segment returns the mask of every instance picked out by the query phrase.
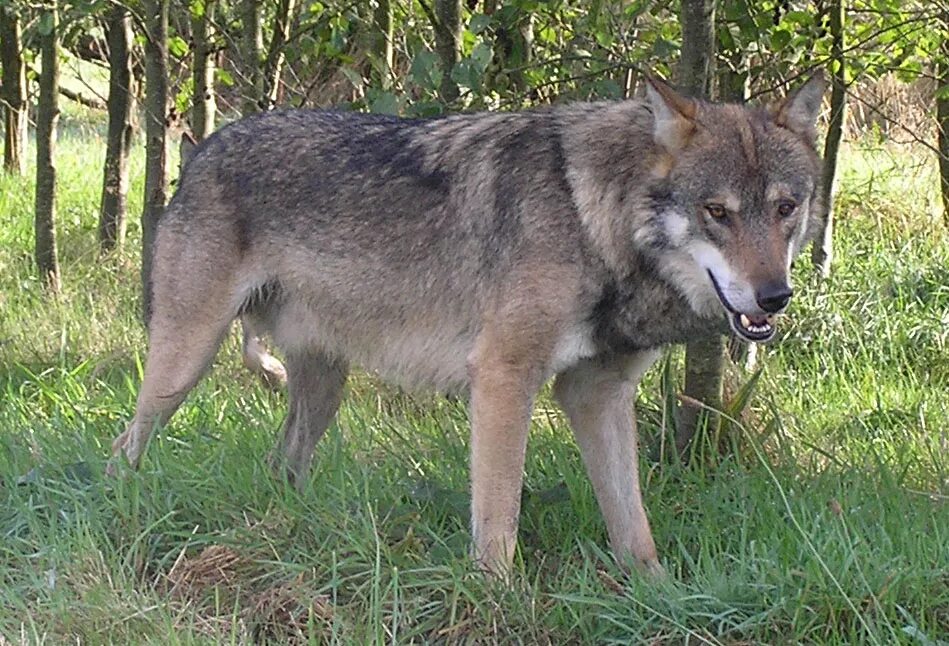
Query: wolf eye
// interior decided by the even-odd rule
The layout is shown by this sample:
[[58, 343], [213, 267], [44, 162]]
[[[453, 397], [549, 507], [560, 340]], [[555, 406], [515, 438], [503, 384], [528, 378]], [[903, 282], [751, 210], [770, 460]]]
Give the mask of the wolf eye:
[[779, 203], [777, 211], [780, 217], [785, 218], [789, 217], [793, 213], [796, 208], [796, 203], [786, 201]]
[[705, 208], [707, 212], [712, 218], [717, 219], [722, 219], [727, 216], [727, 212], [724, 206], [717, 204], [707, 204]]

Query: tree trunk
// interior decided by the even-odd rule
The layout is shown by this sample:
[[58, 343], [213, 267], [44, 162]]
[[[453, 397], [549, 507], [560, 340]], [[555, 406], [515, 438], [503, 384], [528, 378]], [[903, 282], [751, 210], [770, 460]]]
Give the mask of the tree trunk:
[[846, 107], [846, 86], [843, 25], [844, 21], [844, 6], [842, 0], [833, 0], [830, 5], [830, 31], [832, 39], [831, 62], [835, 69], [832, 76], [831, 111], [830, 120], [823, 153], [822, 184], [821, 189], [822, 207], [819, 216], [819, 228], [811, 250], [811, 259], [815, 267], [823, 277], [829, 276], [833, 253], [834, 187], [838, 152], [841, 139]]
[[[949, 229], [949, 95], [937, 96], [937, 117], [939, 160], [944, 223]], [[943, 38], [940, 54], [939, 79], [937, 86], [945, 91], [949, 83], [949, 38]], [[943, 15], [942, 25], [944, 30], [949, 28], [949, 10], [946, 10]]]
[[129, 188], [129, 160], [134, 130], [135, 101], [132, 84], [132, 64], [131, 51], [133, 40], [131, 18], [127, 10], [117, 5], [110, 10], [107, 37], [109, 52], [110, 77], [108, 103], [108, 133], [98, 233], [100, 250], [104, 252], [124, 244], [127, 216], [127, 196]]
[[212, 28], [216, 4], [215, 0], [200, 0], [192, 14], [192, 34], [194, 45], [193, 80], [194, 84], [191, 128], [194, 139], [200, 141], [212, 133], [215, 127], [216, 113], [216, 100], [214, 82], [214, 52], [212, 40]]
[[462, 31], [461, 16], [461, 0], [435, 0], [435, 17], [437, 22], [435, 26], [436, 50], [440, 60], [443, 74], [440, 86], [440, 95], [443, 102], [448, 103], [458, 98], [459, 94], [458, 86], [452, 78], [452, 71], [460, 59], [460, 51]]
[[142, 274], [145, 318], [147, 323], [150, 304], [152, 256], [157, 225], [167, 201], [168, 181], [168, 148], [166, 119], [168, 102], [168, 16], [169, 0], [143, 0], [144, 18], [146, 30], [145, 49], [145, 80], [146, 158], [144, 208], [142, 218]]
[[290, 32], [297, 4], [295, 0], [279, 0], [274, 22], [274, 29], [267, 53], [264, 65], [262, 100], [262, 109], [269, 110], [275, 105], [278, 99], [279, 84], [285, 57], [285, 48], [290, 37]]
[[26, 173], [26, 161], [25, 156], [27, 133], [27, 99], [26, 66], [23, 56], [22, 31], [20, 17], [13, 5], [0, 8], [0, 65], [2, 69], [2, 85], [0, 91], [4, 124], [4, 171], [22, 175]]
[[242, 114], [245, 116], [261, 110], [262, 86], [262, 60], [263, 40], [260, 11], [260, 0], [242, 0], [242, 37], [243, 89]]
[[388, 91], [392, 85], [394, 58], [394, 16], [392, 0], [379, 0], [373, 14], [373, 35], [370, 42], [374, 54], [381, 54], [381, 68], [378, 72], [379, 87]]
[[[709, 98], [713, 67], [715, 11], [714, 0], [682, 0], [680, 15], [683, 36], [681, 57], [678, 69], [678, 84], [682, 90], [694, 96], [704, 98]], [[724, 338], [717, 335], [707, 339], [697, 340], [686, 345], [685, 380], [684, 395], [714, 410], [722, 410], [722, 385], [724, 346]], [[689, 445], [693, 444], [697, 432], [704, 427], [706, 433], [716, 435], [720, 424], [720, 415], [687, 403], [680, 406], [677, 426], [676, 445], [681, 454]]]
[[39, 82], [40, 88], [37, 113], [37, 152], [35, 206], [35, 259], [40, 276], [45, 286], [55, 292], [59, 291], [60, 283], [55, 226], [56, 201], [55, 197], [56, 183], [55, 153], [59, 110], [58, 102], [59, 68], [59, 30], [57, 6], [54, 0], [42, 10], [39, 27], [42, 64]]
[[714, 52], [715, 0], [682, 0], [680, 10], [680, 21], [682, 28], [682, 43], [677, 82], [680, 90], [695, 97], [709, 98], [711, 94], [711, 83], [713, 78]]

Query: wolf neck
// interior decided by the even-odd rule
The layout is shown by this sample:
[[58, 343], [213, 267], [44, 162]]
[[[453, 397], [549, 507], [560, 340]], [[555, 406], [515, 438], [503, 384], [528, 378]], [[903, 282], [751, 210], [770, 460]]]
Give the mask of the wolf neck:
[[610, 278], [604, 285], [592, 316], [595, 343], [601, 352], [623, 353], [655, 348], [674, 343], [682, 343], [713, 334], [727, 332], [727, 322], [724, 317], [705, 318], [696, 313], [682, 294], [656, 271], [654, 266], [645, 258], [637, 257], [626, 275], [619, 278]]

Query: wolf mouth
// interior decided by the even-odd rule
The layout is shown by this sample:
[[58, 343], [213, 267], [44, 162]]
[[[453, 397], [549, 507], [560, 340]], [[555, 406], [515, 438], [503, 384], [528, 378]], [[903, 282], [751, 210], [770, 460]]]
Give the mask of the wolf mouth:
[[740, 336], [750, 341], [757, 342], [764, 342], [770, 340], [775, 335], [774, 316], [770, 315], [750, 315], [737, 311], [726, 298], [712, 272], [707, 270], [710, 279], [718, 297], [728, 314], [729, 322], [733, 330]]

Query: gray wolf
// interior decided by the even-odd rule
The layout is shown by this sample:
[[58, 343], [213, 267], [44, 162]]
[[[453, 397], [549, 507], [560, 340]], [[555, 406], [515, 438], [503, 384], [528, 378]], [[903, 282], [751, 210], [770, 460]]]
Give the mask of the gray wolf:
[[290, 407], [274, 460], [297, 483], [306, 479], [313, 449], [336, 413], [350, 366], [359, 365], [407, 387], [428, 387], [467, 395], [470, 402], [470, 462], [473, 556], [486, 571], [506, 573], [515, 549], [525, 451], [534, 396], [548, 378], [575, 434], [617, 558], [654, 573], [661, 570], [640, 492], [633, 402], [640, 379], [664, 345], [731, 330], [747, 340], [768, 341], [791, 296], [789, 264], [806, 239], [809, 219], [817, 209], [819, 159], [814, 148], [815, 127], [825, 83], [817, 76], [771, 107], [724, 105], [693, 101], [659, 80], [649, 80], [645, 99], [549, 107], [516, 113], [464, 114], [420, 121], [365, 114], [293, 110], [251, 116], [221, 129], [195, 149], [157, 231], [151, 289], [147, 363], [133, 420], [112, 446], [136, 465], [154, 428], [166, 422], [209, 365], [231, 321], [240, 316], [255, 334], [269, 334], [285, 356]]

